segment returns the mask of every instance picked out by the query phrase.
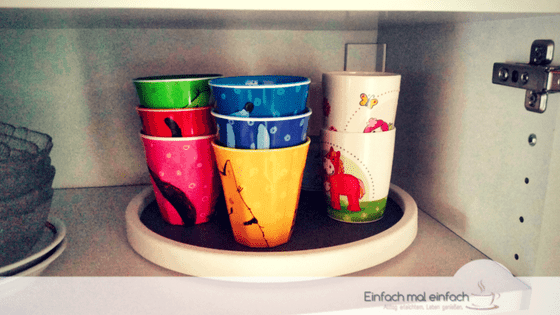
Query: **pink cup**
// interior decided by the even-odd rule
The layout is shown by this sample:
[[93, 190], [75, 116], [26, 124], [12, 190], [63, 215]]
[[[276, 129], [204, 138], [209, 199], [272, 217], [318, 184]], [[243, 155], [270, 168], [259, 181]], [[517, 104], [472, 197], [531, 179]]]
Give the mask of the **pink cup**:
[[216, 168], [215, 156], [211, 145], [216, 135], [210, 135], [194, 137], [155, 137], [141, 134], [146, 156], [147, 164], [156, 199], [162, 215], [165, 221], [174, 225], [190, 225], [208, 222], [215, 209], [217, 199], [221, 192], [221, 184], [219, 174]]

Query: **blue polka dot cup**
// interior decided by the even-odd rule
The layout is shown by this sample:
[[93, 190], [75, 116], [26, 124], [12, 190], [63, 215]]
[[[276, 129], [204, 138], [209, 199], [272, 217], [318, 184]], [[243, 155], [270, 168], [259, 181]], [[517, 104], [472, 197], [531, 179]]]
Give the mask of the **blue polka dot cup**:
[[215, 118], [217, 125], [217, 138], [218, 144], [232, 148], [243, 149], [271, 149], [291, 147], [299, 145], [303, 143], [307, 140], [307, 134], [309, 119], [312, 113], [311, 108], [307, 108], [302, 114], [284, 117], [272, 117], [266, 118], [260, 117], [241, 117], [218, 114], [215, 110], [211, 113]]
[[310, 78], [295, 76], [270, 76], [249, 76], [227, 77], [213, 79], [209, 81], [213, 96], [216, 103], [216, 112], [223, 115], [228, 115], [242, 117], [280, 117], [292, 115], [298, 115], [305, 112], [310, 82]]

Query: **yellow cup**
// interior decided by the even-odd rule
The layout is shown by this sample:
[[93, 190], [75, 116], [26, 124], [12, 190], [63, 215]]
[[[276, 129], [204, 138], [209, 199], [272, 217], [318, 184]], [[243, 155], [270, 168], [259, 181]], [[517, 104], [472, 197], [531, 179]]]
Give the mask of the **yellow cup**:
[[235, 239], [238, 243], [251, 247], [274, 247], [288, 242], [291, 236], [298, 206], [304, 169], [310, 142], [308, 137], [306, 142], [300, 145], [285, 148], [275, 149], [250, 150], [225, 147], [213, 143], [218, 169], [220, 174], [230, 221]]

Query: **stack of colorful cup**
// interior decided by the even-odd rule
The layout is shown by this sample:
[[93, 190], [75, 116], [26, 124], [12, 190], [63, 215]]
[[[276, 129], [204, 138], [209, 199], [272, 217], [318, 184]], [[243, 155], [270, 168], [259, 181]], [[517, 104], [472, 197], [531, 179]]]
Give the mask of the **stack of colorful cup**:
[[218, 168], [220, 174], [230, 221], [235, 239], [238, 243], [252, 247], [273, 247], [286, 243], [290, 239], [298, 205], [303, 174], [310, 141], [306, 134], [311, 111], [306, 105], [310, 80], [304, 77], [288, 76], [243, 76], [212, 79], [209, 84], [216, 102], [216, 107], [212, 113], [216, 120], [218, 132], [216, 141], [213, 145]]
[[390, 185], [396, 130], [394, 126], [401, 78], [399, 74], [380, 72], [361, 72], [337, 71], [323, 74], [323, 103], [324, 123], [321, 133], [321, 145], [324, 174], [324, 190], [327, 203], [327, 213], [333, 219], [345, 222], [360, 223], [377, 221], [383, 217]]
[[146, 77], [133, 79], [140, 101], [140, 106], [136, 109], [142, 121], [142, 131], [140, 135], [143, 143], [147, 164], [157, 203], [164, 220], [173, 225], [192, 225], [208, 222], [215, 211], [215, 206], [221, 191], [220, 179], [216, 169], [212, 143], [216, 136], [216, 125], [211, 113], [211, 92], [207, 82], [222, 75], [216, 74], [207, 75], [179, 75]]

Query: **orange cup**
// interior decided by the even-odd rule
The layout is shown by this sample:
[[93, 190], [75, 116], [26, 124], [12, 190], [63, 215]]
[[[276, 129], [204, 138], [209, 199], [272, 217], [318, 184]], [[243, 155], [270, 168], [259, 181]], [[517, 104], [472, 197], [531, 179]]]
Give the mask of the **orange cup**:
[[310, 142], [308, 137], [306, 142], [300, 145], [285, 148], [256, 150], [238, 149], [221, 146], [214, 142], [213, 146], [220, 175], [229, 217], [235, 239], [238, 243], [251, 247], [274, 247], [288, 242], [291, 236], [298, 206], [304, 169]]

